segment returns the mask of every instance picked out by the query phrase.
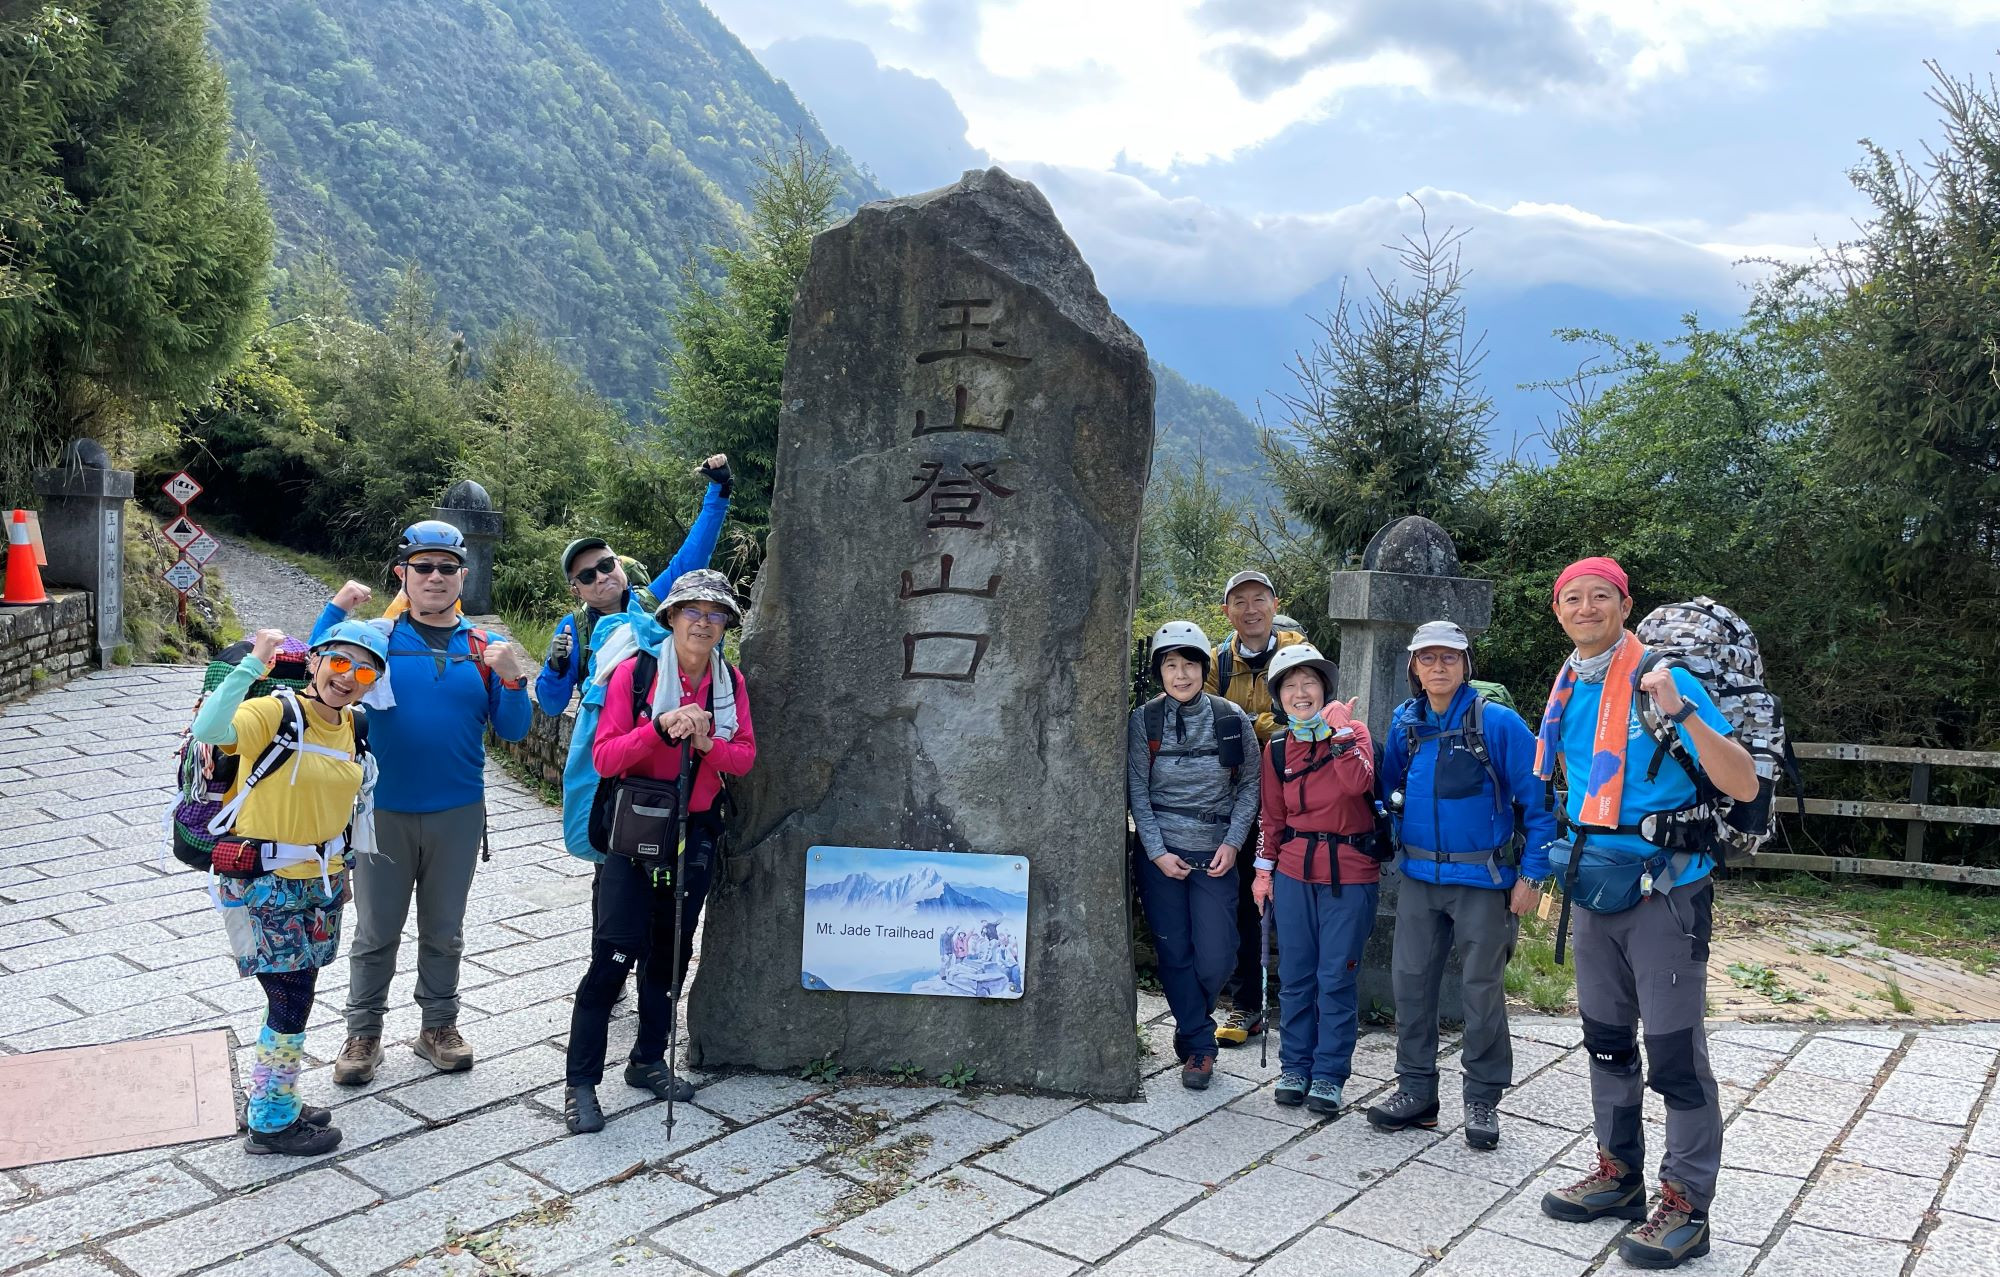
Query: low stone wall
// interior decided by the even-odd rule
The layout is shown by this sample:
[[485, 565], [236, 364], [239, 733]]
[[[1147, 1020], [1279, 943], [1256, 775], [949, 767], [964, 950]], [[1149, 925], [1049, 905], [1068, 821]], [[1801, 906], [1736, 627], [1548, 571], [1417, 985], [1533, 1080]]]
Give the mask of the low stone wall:
[[537, 706], [529, 734], [520, 742], [506, 742], [492, 737], [489, 742], [528, 767], [533, 775], [560, 789], [564, 766], [575, 721], [575, 707], [573, 706], [554, 718], [544, 715]]
[[23, 607], [0, 607], [0, 703], [25, 697], [30, 692], [63, 683], [94, 668], [93, 621], [93, 597], [89, 592], [49, 590], [50, 604]]

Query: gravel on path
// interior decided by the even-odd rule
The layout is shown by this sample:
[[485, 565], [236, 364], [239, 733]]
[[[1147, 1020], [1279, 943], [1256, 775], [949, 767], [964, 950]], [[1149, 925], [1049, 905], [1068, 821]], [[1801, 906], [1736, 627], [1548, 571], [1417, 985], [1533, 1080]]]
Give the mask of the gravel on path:
[[301, 639], [307, 638], [331, 594], [323, 583], [303, 571], [253, 549], [238, 540], [217, 534], [220, 546], [211, 563], [223, 574], [226, 589], [246, 636], [261, 628], [274, 627]]

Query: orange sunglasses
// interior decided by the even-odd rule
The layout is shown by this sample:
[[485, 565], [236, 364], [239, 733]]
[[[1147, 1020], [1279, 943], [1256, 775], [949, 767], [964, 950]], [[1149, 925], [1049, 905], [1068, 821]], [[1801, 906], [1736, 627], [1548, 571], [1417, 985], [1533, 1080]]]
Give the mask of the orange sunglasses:
[[324, 657], [328, 670], [335, 675], [351, 675], [356, 683], [364, 687], [374, 684], [380, 676], [380, 671], [372, 665], [358, 662], [347, 656], [335, 654], [330, 654]]

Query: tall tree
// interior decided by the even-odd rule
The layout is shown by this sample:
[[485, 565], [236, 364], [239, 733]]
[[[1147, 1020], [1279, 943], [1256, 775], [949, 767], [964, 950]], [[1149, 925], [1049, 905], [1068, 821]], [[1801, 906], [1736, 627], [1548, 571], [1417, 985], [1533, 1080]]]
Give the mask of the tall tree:
[[1280, 428], [1261, 431], [1260, 444], [1286, 508], [1312, 530], [1322, 552], [1341, 562], [1360, 552], [1380, 525], [1405, 514], [1423, 514], [1450, 526], [1485, 456], [1487, 430], [1495, 412], [1479, 381], [1483, 337], [1470, 336], [1463, 299], [1462, 230], [1432, 234], [1427, 225], [1395, 249], [1404, 280], [1369, 277], [1369, 293], [1358, 300], [1344, 288], [1332, 313], [1318, 323], [1323, 334], [1292, 368], [1297, 390], [1277, 396], [1285, 418]]
[[271, 248], [271, 219], [252, 168], [228, 157], [229, 116], [222, 73], [205, 45], [208, 0], [84, 0], [63, 5], [31, 3], [0, 19], [0, 246], [9, 279], [0, 292], [0, 471], [0, 496], [18, 496], [27, 476], [69, 435], [103, 433], [124, 409], [197, 398], [236, 358], [258, 310]]

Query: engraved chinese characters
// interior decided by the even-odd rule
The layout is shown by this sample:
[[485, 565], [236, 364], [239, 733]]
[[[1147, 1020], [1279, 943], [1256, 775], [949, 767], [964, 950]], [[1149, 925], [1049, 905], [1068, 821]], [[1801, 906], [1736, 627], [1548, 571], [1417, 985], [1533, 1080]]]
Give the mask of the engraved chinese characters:
[[[830, 1050], [853, 1068], [974, 1063], [981, 1079], [1102, 1095], [1131, 1095], [1138, 1085], [1124, 839], [1125, 668], [1151, 432], [1151, 382], [1142, 345], [1109, 309], [1040, 192], [993, 169], [936, 192], [867, 206], [817, 238], [793, 308], [768, 545], [740, 648], [760, 746], [757, 767], [731, 790], [738, 810], [711, 900], [689, 1018], [699, 1065], [789, 1068]], [[1018, 999], [900, 997], [800, 987], [807, 857], [812, 846], [1006, 854], [1031, 861]], [[907, 901], [908, 927], [968, 928], [985, 904], [959, 895]]]

